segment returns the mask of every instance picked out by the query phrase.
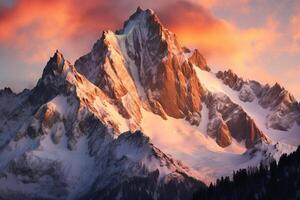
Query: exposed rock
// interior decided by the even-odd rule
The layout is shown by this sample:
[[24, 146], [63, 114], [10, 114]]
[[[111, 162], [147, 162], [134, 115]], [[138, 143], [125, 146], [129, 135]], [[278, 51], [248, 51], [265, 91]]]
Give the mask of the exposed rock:
[[218, 145], [222, 147], [225, 147], [231, 144], [232, 143], [232, 139], [231, 134], [226, 124], [223, 120], [221, 114], [217, 112], [213, 113], [214, 112], [210, 113], [214, 116], [211, 116], [207, 127], [207, 132], [210, 137], [215, 138]]
[[255, 95], [253, 91], [249, 86], [249, 85], [244, 84], [241, 89], [239, 93], [239, 99], [242, 101], [247, 102], [251, 102], [255, 99]]
[[217, 136], [216, 140], [217, 144], [221, 146], [221, 147], [225, 147], [231, 144], [232, 143], [232, 139], [231, 134], [228, 127], [226, 123], [222, 122], [222, 124], [221, 122], [219, 128], [217, 132]]
[[260, 98], [264, 90], [263, 86], [258, 82], [253, 80], [250, 80], [249, 83], [250, 88], [251, 88], [254, 93], [256, 97]]
[[57, 122], [62, 120], [59, 112], [58, 112], [53, 104], [48, 104], [44, 107], [44, 111], [41, 111], [43, 112], [38, 114], [41, 116], [37, 116], [41, 118], [40, 120], [42, 121], [42, 125], [46, 127], [47, 128], [52, 128], [53, 125]]
[[192, 56], [189, 59], [189, 63], [190, 63], [197, 66], [198, 67], [202, 70], [208, 71], [212, 71], [211, 70], [208, 66], [206, 60], [203, 56], [202, 53], [201, 55], [198, 49], [195, 49], [193, 52]]
[[267, 120], [267, 124], [268, 126], [278, 130], [286, 131], [291, 128], [300, 116], [300, 110], [298, 106], [298, 103], [292, 95], [286, 90], [277, 83], [274, 86], [270, 87], [266, 86], [264, 87], [259, 100], [259, 103], [262, 107], [271, 109], [273, 111], [268, 115]]
[[[28, 199], [33, 199], [37, 198], [42, 199], [62, 199], [66, 198], [68, 193], [66, 181], [64, 176], [63, 171], [61, 164], [57, 161], [42, 159], [30, 153], [28, 153], [21, 156], [18, 160], [14, 160], [10, 163], [9, 168], [10, 177], [12, 173], [19, 178], [17, 179], [21, 182], [19, 184], [29, 185], [31, 184], [35, 185], [42, 180], [47, 181], [47, 187], [43, 187], [43, 185], [37, 185], [37, 189], [44, 191], [40, 193], [38, 197], [25, 191], [23, 194], [16, 191], [13, 192], [14, 195], [19, 196], [28, 197]], [[6, 190], [3, 194], [5, 196], [11, 197], [12, 194], [5, 194]]]
[[[18, 94], [13, 93], [11, 89], [10, 88], [6, 88], [2, 90], [0, 90], [0, 126], [10, 126], [8, 125], [12, 122], [7, 122], [10, 121], [14, 121], [12, 120], [18, 121], [21, 117], [22, 119], [22, 114], [26, 114], [28, 112], [23, 113], [21, 112], [17, 115], [15, 111], [17, 110], [21, 111], [25, 106], [27, 110], [29, 106], [30, 105], [26, 105], [26, 99], [27, 99], [30, 92], [28, 90], [24, 90], [24, 91]], [[1, 128], [3, 132], [7, 132], [4, 127]], [[19, 127], [15, 127], [16, 129]], [[0, 141], [0, 145], [1, 147], [1, 143]]]
[[10, 89], [12, 88], [6, 87], [5, 88], [0, 90], [0, 96], [5, 95], [10, 95], [14, 94], [12, 90]]
[[186, 118], [187, 121], [189, 121], [191, 125], [195, 125], [197, 126], [199, 125], [201, 120], [201, 116], [200, 114], [195, 112], [196, 113], [189, 113], [187, 117]]
[[245, 140], [245, 144], [247, 148], [251, 147], [259, 141], [262, 141], [266, 143], [270, 143], [266, 137], [261, 130], [259, 130], [254, 121], [244, 112], [239, 112], [241, 113], [236, 113], [231, 116], [231, 120], [228, 121], [227, 124], [230, 130], [233, 137], [238, 141], [240, 141]]
[[28, 136], [33, 139], [39, 136], [41, 132], [40, 126], [37, 127], [33, 122], [32, 125], [31, 123], [29, 127], [28, 125], [27, 132]]
[[276, 109], [276, 107], [280, 106], [280, 105], [289, 107], [290, 106], [294, 103], [296, 102], [294, 97], [290, 94], [289, 94], [287, 90], [286, 90], [277, 83], [275, 85], [268, 89], [269, 88], [266, 88], [261, 97], [259, 101], [259, 103], [262, 107], [266, 108], [270, 107], [272, 109]]
[[184, 53], [191, 53], [191, 50], [188, 48], [184, 46], [183, 45], [182, 49]]
[[216, 74], [217, 78], [221, 79], [225, 85], [227, 85], [231, 88], [238, 91], [241, 89], [244, 83], [244, 80], [236, 75], [236, 74], [231, 71], [233, 70], [228, 70], [223, 72], [221, 71], [220, 71]]
[[153, 100], [154, 96], [153, 98], [150, 91], [150, 95], [148, 92], [148, 96], [149, 104], [153, 113], [156, 114], [160, 115], [162, 118], [166, 120], [167, 119], [167, 115], [165, 111], [160, 103], [154, 99]]
[[[104, 33], [101, 39], [97, 41], [90, 53], [76, 61], [75, 65], [79, 72], [83, 74], [91, 81], [104, 91], [112, 98], [120, 100], [130, 92], [130, 97], [126, 102], [132, 105], [128, 112], [123, 112], [125, 117], [129, 113], [130, 117], [139, 122], [141, 117], [139, 109], [140, 101], [150, 105], [151, 110], [165, 118], [164, 113], [172, 117], [179, 118], [187, 117], [188, 113], [200, 112], [201, 108], [201, 101], [202, 89], [195, 72], [193, 68], [189, 63], [185, 62], [184, 52], [177, 42], [175, 35], [164, 28], [156, 15], [150, 10], [141, 11], [137, 10], [124, 24], [124, 28], [114, 33], [110, 31]], [[128, 109], [121, 100], [117, 106]], [[135, 110], [135, 113], [130, 113], [131, 110]]]
[[[244, 140], [247, 148], [251, 148], [256, 142], [261, 141], [268, 143], [269, 142], [265, 135], [258, 128], [255, 123], [247, 114], [241, 107], [234, 103], [224, 94], [210, 94], [206, 98], [205, 102], [209, 110], [209, 117], [210, 121], [208, 127], [208, 132], [211, 137], [215, 138], [219, 141], [218, 144], [222, 144], [223, 146], [231, 144], [230, 136], [240, 142]], [[228, 128], [224, 125], [223, 121], [225, 121]]]
[[258, 102], [263, 108], [271, 110], [266, 119], [267, 126], [277, 130], [286, 131], [290, 129], [294, 124], [300, 116], [300, 110], [297, 105], [299, 104], [295, 99], [290, 93], [277, 83], [271, 87], [267, 84], [263, 85], [256, 81], [251, 80], [249, 81], [245, 81], [230, 70], [223, 72], [218, 72], [216, 76], [223, 81], [223, 83], [227, 85], [233, 89], [239, 91], [239, 99], [245, 102], [252, 102], [256, 98], [258, 98]]
[[[202, 89], [194, 71], [187, 63], [183, 63], [180, 68], [178, 61], [169, 57], [169, 59], [165, 60], [164, 64], [162, 65], [163, 71], [158, 73], [158, 80], [159, 80], [156, 84], [155, 88], [158, 88], [157, 96], [156, 97], [164, 109], [167, 114], [172, 117], [178, 118], [182, 118], [188, 115], [189, 112], [199, 112], [201, 108], [201, 93]], [[176, 70], [181, 69], [191, 70], [191, 73], [188, 79], [188, 75], [183, 73], [187, 71]]]
[[9, 168], [9, 172], [19, 176], [20, 177], [22, 177], [21, 181], [27, 183], [35, 183], [43, 176], [49, 176], [53, 178], [54, 179], [62, 178], [64, 177], [60, 177], [60, 170], [62, 170], [60, 165], [58, 161], [54, 161], [52, 162], [48, 160], [43, 160], [40, 158], [29, 153], [25, 154], [18, 159], [19, 160], [14, 160], [10, 163]]
[[51, 99], [55, 97], [59, 92], [64, 92], [66, 88], [66, 85], [64, 77], [62, 75], [63, 69], [64, 67], [68, 68], [69, 67], [68, 63], [64, 61], [63, 55], [58, 51], [57, 50], [53, 57], [51, 57], [43, 71], [43, 74], [41, 78], [38, 82], [36, 86], [31, 92], [30, 96], [29, 97], [29, 102], [33, 105], [39, 106]]

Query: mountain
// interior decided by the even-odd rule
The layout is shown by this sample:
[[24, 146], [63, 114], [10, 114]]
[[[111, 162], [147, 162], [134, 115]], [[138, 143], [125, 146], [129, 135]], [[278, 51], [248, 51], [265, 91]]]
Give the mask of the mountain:
[[300, 105], [296, 100], [290, 93], [277, 83], [276, 83], [271, 87], [267, 84], [268, 85], [263, 85], [258, 82], [254, 81], [245, 81], [239, 77], [230, 70], [223, 72], [218, 72], [217, 77], [223, 81], [223, 83], [227, 85], [234, 90], [239, 91], [239, 100], [246, 102], [251, 102], [257, 99], [259, 105], [264, 108], [270, 110], [267, 117], [267, 126], [272, 128], [278, 130], [286, 131], [293, 127], [293, 126], [296, 121], [299, 126], [299, 109]]
[[201, 109], [201, 101], [202, 89], [193, 68], [189, 63], [177, 41], [175, 35], [162, 26], [161, 22], [151, 9], [143, 11], [139, 8], [124, 24], [123, 29], [119, 30], [115, 33], [108, 31], [104, 32], [101, 39], [97, 41], [90, 53], [78, 59], [75, 63], [76, 69], [93, 83], [101, 89], [111, 98], [115, 100], [124, 117], [132, 118], [135, 124], [141, 120], [141, 101], [152, 112], [161, 116], [165, 119], [168, 116], [176, 118], [193, 117], [197, 117]]
[[[118, 198], [113, 195], [121, 195], [129, 199], [134, 195], [141, 193], [141, 199], [158, 195], [163, 199], [168, 192], [169, 187], [178, 188], [178, 193], [171, 193], [176, 198], [182, 198], [191, 190], [201, 187], [201, 182], [194, 178], [193, 171], [182, 164], [166, 155], [149, 142], [149, 138], [140, 132], [131, 133], [125, 132], [119, 135], [122, 124], [118, 120], [121, 116], [105, 94], [76, 71], [75, 67], [65, 60], [61, 53], [56, 52], [45, 67], [42, 77], [38, 82], [36, 87], [22, 96], [18, 95], [13, 96], [22, 102], [6, 116], [1, 116], [5, 119], [1, 130], [6, 134], [1, 134], [1, 197], [5, 199], [18, 199], [22, 197], [30, 199], [73, 199], [77, 197], [88, 195], [90, 199], [97, 199]], [[5, 90], [3, 97], [12, 95], [10, 91]], [[149, 189], [149, 195], [140, 192]], [[126, 190], [125, 185], [130, 185], [130, 190]]]
[[255, 81], [244, 80], [231, 71], [214, 73], [198, 50], [193, 50], [180, 46], [175, 35], [164, 27], [153, 10], [139, 8], [124, 24], [123, 28], [115, 32], [105, 30], [89, 53], [79, 58], [73, 66], [58, 50], [44, 68], [42, 76], [33, 89], [14, 94], [8, 87], [0, 92], [0, 198], [7, 199], [177, 199], [191, 199], [193, 192], [223, 176], [229, 175], [232, 171], [278, 160], [281, 154], [294, 152], [300, 143], [300, 105], [291, 94], [278, 84], [271, 87]]

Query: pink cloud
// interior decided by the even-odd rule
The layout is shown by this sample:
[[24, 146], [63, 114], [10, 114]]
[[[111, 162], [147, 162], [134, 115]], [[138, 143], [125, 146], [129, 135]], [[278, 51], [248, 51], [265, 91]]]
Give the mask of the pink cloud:
[[[241, 28], [232, 22], [218, 18], [211, 13], [210, 9], [222, 6], [230, 11], [248, 12], [250, 8], [248, 0], [237, 1], [233, 0], [226, 1], [214, 0], [190, 0], [182, 1], [178, 0], [154, 1], [125, 0], [121, 1], [114, 0], [106, 1], [89, 0], [85, 1], [75, 0], [50, 0], [46, 1], [36, 0], [18, 0], [13, 7], [2, 7], [0, 15], [0, 44], [3, 51], [9, 50], [14, 52], [12, 56], [25, 62], [29, 65], [35, 65], [34, 70], [41, 72], [42, 68], [55, 49], [60, 49], [65, 53], [67, 58], [72, 61], [89, 50], [94, 42], [100, 37], [102, 31], [108, 29], [115, 30], [121, 27], [124, 20], [140, 5], [145, 8], [153, 8], [158, 14], [165, 26], [178, 35], [179, 41], [184, 45], [199, 48], [208, 59], [209, 63], [217, 66], [221, 69], [230, 67], [242, 75], [252, 78], [260, 76], [259, 80], [273, 80], [267, 75], [265, 67], [261, 61], [261, 57], [274, 49], [278, 50], [284, 48], [276, 44], [282, 35], [278, 27], [278, 21], [272, 15], [268, 16], [262, 26], [246, 28]], [[296, 41], [300, 40], [299, 17], [295, 16], [291, 22], [293, 29], [291, 37]]]

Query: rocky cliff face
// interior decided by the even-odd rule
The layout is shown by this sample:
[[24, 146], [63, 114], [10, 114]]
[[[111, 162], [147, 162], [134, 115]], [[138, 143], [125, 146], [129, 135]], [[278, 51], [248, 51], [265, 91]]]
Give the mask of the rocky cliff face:
[[209, 113], [208, 134], [215, 138], [218, 144], [223, 147], [229, 146], [232, 142], [232, 138], [233, 138], [240, 142], [244, 141], [247, 148], [249, 148], [256, 144], [257, 142], [262, 141], [266, 143], [270, 143], [267, 138], [257, 126], [254, 121], [243, 109], [242, 107], [232, 102], [229, 97], [223, 94], [218, 93], [214, 94], [209, 93], [206, 97], [205, 101], [207, 106], [209, 110]]
[[239, 91], [242, 87], [244, 83], [244, 80], [236, 75], [236, 74], [231, 71], [233, 70], [229, 70], [222, 72], [223, 71], [219, 71], [216, 75], [219, 79], [222, 79], [224, 84], [229, 86], [231, 88]]
[[138, 9], [125, 23], [123, 28], [115, 33], [110, 31], [104, 32], [102, 37], [94, 46], [91, 52], [77, 60], [75, 65], [79, 72], [83, 74], [92, 82], [109, 94], [109, 96], [118, 101], [118, 105], [126, 110], [125, 103], [120, 100], [125, 97], [127, 102], [131, 104], [136, 113], [129, 113], [131, 117], [136, 119], [137, 122], [140, 118], [140, 112], [137, 105], [141, 102], [145, 104], [155, 113], [160, 115], [165, 119], [167, 114], [172, 117], [179, 118], [189, 117], [194, 114], [199, 113], [201, 109], [201, 103], [202, 89], [192, 66], [185, 57], [183, 52], [176, 39], [175, 35], [163, 27], [158, 17], [154, 14], [152, 10], [144, 10]]
[[227, 85], [231, 88], [235, 90], [239, 91], [239, 97], [241, 101], [248, 102], [253, 102], [256, 98], [259, 105], [265, 109], [269, 109], [271, 111], [267, 117], [267, 122], [268, 126], [274, 129], [279, 130], [286, 131], [293, 127], [300, 115], [299, 103], [295, 99], [285, 88], [276, 83], [271, 87], [267, 84], [263, 85], [256, 81], [245, 81], [239, 77], [230, 70], [223, 72], [220, 71], [215, 75], [224, 82], [223, 83]]
[[211, 70], [208, 66], [206, 60], [203, 56], [199, 51], [198, 49], [195, 49], [193, 52], [191, 57], [189, 57], [189, 63], [194, 65], [198, 67], [202, 70], [208, 71], [212, 71]]

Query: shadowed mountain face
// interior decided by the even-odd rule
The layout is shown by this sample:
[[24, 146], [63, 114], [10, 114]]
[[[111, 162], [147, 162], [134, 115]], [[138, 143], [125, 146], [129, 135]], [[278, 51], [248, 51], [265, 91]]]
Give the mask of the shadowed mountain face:
[[[213, 73], [198, 50], [191, 50], [181, 47], [174, 34], [166, 29], [152, 10], [139, 9], [124, 23], [124, 27], [116, 32], [104, 31], [102, 36], [94, 45], [91, 51], [77, 60], [74, 66], [58, 51], [50, 58], [36, 87], [18, 94], [13, 93], [8, 87], [0, 92], [0, 198], [9, 199], [27, 198], [26, 199], [191, 199], [192, 192], [215, 180], [222, 175], [227, 175], [234, 170], [279, 158], [281, 154], [295, 151], [295, 144], [300, 143], [300, 136], [294, 133], [299, 129], [299, 105], [293, 97], [279, 85], [269, 87], [254, 81], [246, 81], [236, 75], [232, 71]], [[282, 139], [283, 134], [288, 135]]]

